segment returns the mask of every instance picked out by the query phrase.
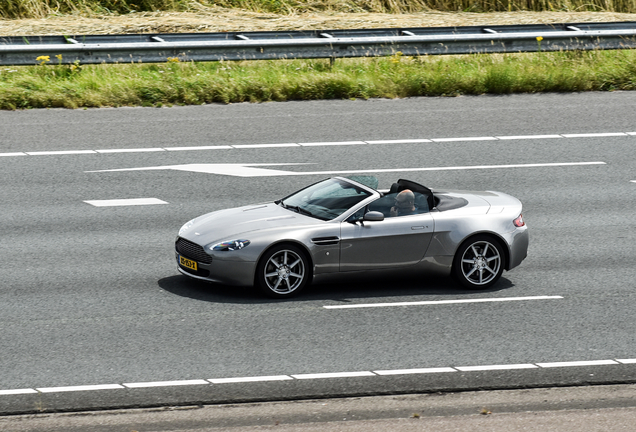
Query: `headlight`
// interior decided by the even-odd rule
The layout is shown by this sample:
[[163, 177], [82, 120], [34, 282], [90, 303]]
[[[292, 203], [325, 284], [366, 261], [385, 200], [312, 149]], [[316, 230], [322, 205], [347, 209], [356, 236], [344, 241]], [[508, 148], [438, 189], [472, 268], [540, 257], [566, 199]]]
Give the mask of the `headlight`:
[[194, 222], [194, 220], [191, 220], [182, 226], [179, 231], [179, 235], [180, 235], [186, 231], [190, 228], [191, 228]]
[[240, 239], [240, 240], [227, 241], [208, 246], [210, 250], [217, 251], [233, 251], [242, 249], [250, 244], [249, 240]]

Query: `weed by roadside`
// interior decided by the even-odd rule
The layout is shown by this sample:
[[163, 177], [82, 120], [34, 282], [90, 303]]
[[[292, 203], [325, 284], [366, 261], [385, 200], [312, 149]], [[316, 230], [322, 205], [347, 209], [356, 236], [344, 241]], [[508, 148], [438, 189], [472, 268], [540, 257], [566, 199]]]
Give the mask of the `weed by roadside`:
[[409, 57], [399, 54], [384, 58], [337, 59], [332, 66], [328, 60], [287, 60], [195, 63], [172, 59], [160, 64], [83, 65], [77, 63], [66, 65], [39, 57], [37, 66], [0, 68], [0, 109], [145, 106], [186, 105], [191, 104], [284, 101], [292, 100], [394, 98], [418, 96], [444, 96], [546, 92], [565, 92], [599, 90], [636, 90], [636, 50], [606, 51], [571, 52]]

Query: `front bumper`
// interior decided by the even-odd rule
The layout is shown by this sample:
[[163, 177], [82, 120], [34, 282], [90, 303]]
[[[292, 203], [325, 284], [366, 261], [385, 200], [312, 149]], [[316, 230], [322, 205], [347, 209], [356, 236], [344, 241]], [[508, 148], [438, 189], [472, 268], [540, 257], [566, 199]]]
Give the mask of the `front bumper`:
[[178, 271], [186, 276], [205, 281], [229, 285], [242, 286], [252, 286], [254, 283], [254, 278], [256, 266], [256, 262], [238, 261], [227, 261], [216, 258], [210, 263], [205, 263], [196, 261], [198, 270], [194, 271], [179, 264], [179, 253], [175, 251], [175, 257], [177, 264]]

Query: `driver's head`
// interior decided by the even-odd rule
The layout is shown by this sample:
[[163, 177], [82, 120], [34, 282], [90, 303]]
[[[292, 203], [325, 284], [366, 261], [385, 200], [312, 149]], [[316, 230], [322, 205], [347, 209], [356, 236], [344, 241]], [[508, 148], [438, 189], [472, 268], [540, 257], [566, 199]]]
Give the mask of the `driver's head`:
[[395, 205], [400, 209], [412, 209], [414, 205], [414, 193], [410, 190], [406, 189], [397, 194], [395, 201]]

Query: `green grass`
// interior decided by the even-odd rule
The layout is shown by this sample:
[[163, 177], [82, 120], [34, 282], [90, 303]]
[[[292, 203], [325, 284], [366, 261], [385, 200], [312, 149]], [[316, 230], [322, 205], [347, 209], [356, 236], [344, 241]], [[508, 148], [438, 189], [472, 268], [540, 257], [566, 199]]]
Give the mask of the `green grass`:
[[200, 63], [170, 62], [159, 64], [92, 65], [61, 65], [50, 62], [35, 66], [0, 68], [0, 109], [8, 110], [30, 108], [62, 107], [67, 108], [95, 107], [189, 105], [194, 104], [330, 99], [399, 98], [417, 96], [455, 96], [460, 95], [623, 90], [636, 90], [636, 50], [447, 56], [409, 57], [398, 55], [386, 58], [337, 59], [332, 67], [328, 60], [283, 60], [252, 62], [218, 62]]
[[492, 12], [501, 11], [595, 11], [632, 13], [636, 11], [636, 0], [0, 0], [0, 17], [9, 19], [22, 18], [42, 18], [53, 15], [76, 14], [88, 15], [111, 14], [126, 14], [131, 12], [168, 11], [197, 11], [207, 7], [217, 6], [240, 9], [257, 12], [265, 12], [285, 14], [313, 11], [366, 12], [404, 13], [433, 10], [446, 11]]

